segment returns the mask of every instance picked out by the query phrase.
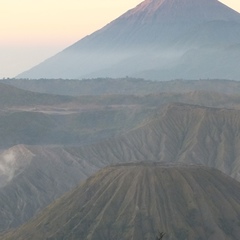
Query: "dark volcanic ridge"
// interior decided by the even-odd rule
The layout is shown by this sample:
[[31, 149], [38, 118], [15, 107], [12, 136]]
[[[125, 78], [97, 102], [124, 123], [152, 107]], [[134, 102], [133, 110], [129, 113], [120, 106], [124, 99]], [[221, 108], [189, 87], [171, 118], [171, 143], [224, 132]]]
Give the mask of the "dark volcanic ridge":
[[191, 239], [195, 240], [199, 239], [238, 240], [240, 233], [239, 221], [240, 211], [240, 184], [236, 181], [217, 170], [211, 169], [201, 166], [174, 165], [154, 163], [143, 163], [137, 164], [133, 163], [107, 167], [95, 174], [78, 187], [49, 206], [36, 218], [17, 230], [0, 239], [5, 240], [18, 240], [67, 239], [76, 240], [81, 236], [81, 240], [89, 239], [96, 240], [150, 239], [154, 239], [159, 231], [167, 232], [166, 239], [177, 240]]

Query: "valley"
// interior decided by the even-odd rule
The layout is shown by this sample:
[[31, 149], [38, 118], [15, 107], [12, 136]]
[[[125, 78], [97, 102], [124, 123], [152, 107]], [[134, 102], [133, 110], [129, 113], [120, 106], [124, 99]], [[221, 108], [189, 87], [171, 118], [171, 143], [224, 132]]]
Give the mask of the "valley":
[[[13, 91], [18, 101], [8, 100], [5, 96], [5, 101], [1, 108], [4, 113], [0, 118], [0, 123], [3, 127], [1, 135], [6, 137], [2, 138], [0, 158], [1, 159], [0, 170], [1, 179], [0, 198], [2, 209], [1, 232], [15, 228], [26, 222], [42, 209], [57, 199], [100, 170], [110, 165], [122, 163], [153, 162], [177, 164], [204, 165], [210, 168], [218, 169], [239, 181], [239, 155], [240, 97], [236, 94], [222, 94], [221, 81], [215, 92], [207, 91], [208, 86], [213, 83], [205, 81], [196, 81], [189, 84], [192, 91], [172, 91], [172, 82], [164, 83], [165, 87], [163, 92], [156, 93], [154, 88], [152, 93], [140, 94], [120, 94], [112, 93], [104, 94], [72, 96], [35, 93], [28, 90], [22, 90], [10, 85], [1, 84], [0, 88], [9, 97]], [[138, 80], [128, 80], [129, 84], [135, 85], [134, 91], [138, 91]], [[236, 89], [237, 82], [225, 82], [231, 90], [231, 83], [235, 85], [232, 89]], [[202, 91], [198, 91], [201, 84]], [[139, 80], [141, 84], [146, 83]]]
[[83, 38], [53, 56], [12, 78], [0, 79], [0, 240], [153, 240], [160, 232], [164, 233], [162, 240], [239, 240], [240, 232], [240, 28], [240, 14], [217, 0], [145, 0], [102, 28]]

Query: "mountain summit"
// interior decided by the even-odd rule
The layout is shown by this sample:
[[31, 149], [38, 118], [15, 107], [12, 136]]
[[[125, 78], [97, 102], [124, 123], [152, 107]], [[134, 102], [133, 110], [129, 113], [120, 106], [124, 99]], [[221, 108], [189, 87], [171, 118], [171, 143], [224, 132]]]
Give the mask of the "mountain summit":
[[133, 9], [124, 14], [120, 19], [125, 17], [128, 18], [132, 16], [135, 18], [140, 15], [144, 18], [141, 20], [151, 20], [160, 22], [161, 21], [169, 21], [182, 20], [185, 22], [191, 20], [195, 23], [198, 21], [199, 22], [221, 20], [239, 21], [239, 14], [233, 10], [216, 0], [146, 0]]
[[127, 12], [98, 31], [82, 39], [58, 54], [26, 72], [17, 76], [27, 78], [73, 78], [96, 77], [120, 77], [128, 75], [135, 77], [145, 77], [155, 79], [190, 78], [226, 78], [237, 79], [240, 73], [236, 64], [240, 59], [240, 14], [216, 0], [146, 0], [133, 9]]
[[177, 166], [154, 163], [143, 163], [137, 164], [133, 163], [107, 167], [95, 174], [82, 184], [49, 206], [36, 218], [14, 231], [1, 238], [3, 240], [38, 240], [47, 239], [56, 240], [60, 239], [83, 240], [144, 240], [156, 239], [158, 230], [166, 232], [166, 239], [177, 240], [191, 239], [195, 240], [199, 239], [238, 240], [240, 232], [239, 224], [240, 206], [240, 184], [236, 181], [218, 171], [199, 166], [189, 166], [181, 165]]

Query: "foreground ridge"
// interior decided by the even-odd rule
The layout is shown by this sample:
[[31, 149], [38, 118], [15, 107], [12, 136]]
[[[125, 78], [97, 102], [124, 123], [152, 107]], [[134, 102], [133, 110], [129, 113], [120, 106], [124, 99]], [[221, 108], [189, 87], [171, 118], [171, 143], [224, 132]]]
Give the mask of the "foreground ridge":
[[2, 240], [21, 239], [27, 240], [32, 239], [79, 239], [79, 235], [83, 239], [99, 240], [122, 239], [155, 239], [159, 229], [167, 233], [166, 239], [180, 240], [187, 239], [238, 239], [240, 232], [239, 224], [240, 204], [240, 184], [219, 171], [201, 166], [187, 165], [181, 165], [175, 166], [171, 164], [149, 163], [135, 163], [107, 167], [95, 174], [74, 190], [52, 204], [46, 209], [34, 220], [23, 226], [18, 230], [3, 237]]

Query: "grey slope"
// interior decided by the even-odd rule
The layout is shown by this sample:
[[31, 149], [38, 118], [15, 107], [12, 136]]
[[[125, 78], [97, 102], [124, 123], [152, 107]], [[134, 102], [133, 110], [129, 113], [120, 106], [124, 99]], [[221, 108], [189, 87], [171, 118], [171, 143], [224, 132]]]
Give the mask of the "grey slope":
[[105, 166], [110, 163], [145, 161], [167, 162], [176, 163], [188, 163], [201, 164], [218, 169], [240, 181], [239, 170], [240, 172], [240, 112], [236, 110], [220, 109], [209, 108], [183, 104], [170, 104], [155, 118], [142, 126], [135, 129], [120, 137], [111, 139], [107, 141], [84, 148], [69, 148], [69, 151], [80, 158], [90, 162], [98, 162], [101, 166]]
[[0, 233], [9, 229], [17, 227], [32, 218], [36, 213], [66, 192], [73, 188], [82, 180], [84, 180], [99, 169], [95, 166], [83, 161], [81, 161], [76, 157], [70, 154], [61, 147], [49, 147], [17, 145], [0, 153], [0, 203], [1, 207], [0, 216]]

